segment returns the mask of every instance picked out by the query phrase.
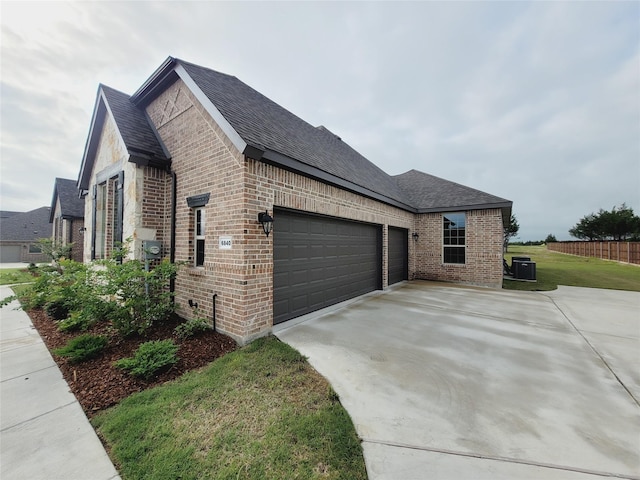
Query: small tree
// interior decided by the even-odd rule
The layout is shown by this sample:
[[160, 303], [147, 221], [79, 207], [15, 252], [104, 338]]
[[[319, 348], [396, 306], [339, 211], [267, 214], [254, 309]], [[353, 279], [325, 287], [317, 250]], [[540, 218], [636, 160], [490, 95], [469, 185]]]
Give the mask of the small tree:
[[611, 211], [600, 209], [598, 213], [592, 213], [584, 217], [573, 227], [569, 230], [569, 234], [578, 239], [591, 241], [596, 240], [610, 240], [623, 241], [640, 235], [640, 217], [634, 215], [632, 208], [628, 207], [624, 203], [618, 207], [614, 206]]
[[508, 245], [511, 239], [516, 236], [519, 230], [519, 225], [516, 218], [514, 214], [512, 214], [509, 221], [508, 225], [504, 226], [504, 238], [503, 249], [505, 253], [508, 252]]
[[50, 238], [41, 238], [36, 241], [41, 250], [42, 254], [48, 257], [52, 262], [57, 263], [62, 259], [70, 258], [71, 253], [73, 244], [71, 243], [64, 245], [59, 244]]
[[552, 243], [557, 242], [555, 235], [551, 234], [549, 234], [544, 241], [544, 243]]

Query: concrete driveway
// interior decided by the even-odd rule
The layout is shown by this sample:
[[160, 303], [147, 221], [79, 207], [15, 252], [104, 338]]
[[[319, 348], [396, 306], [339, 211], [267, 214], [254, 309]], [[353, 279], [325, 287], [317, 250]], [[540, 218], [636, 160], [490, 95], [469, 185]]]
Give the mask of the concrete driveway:
[[371, 294], [352, 303], [302, 319], [302, 323], [280, 325], [275, 334], [308, 357], [311, 364], [330, 381], [353, 420], [362, 442], [368, 471], [371, 480], [452, 479], [591, 479], [608, 476], [640, 479], [640, 293], [565, 287], [544, 293], [500, 291], [427, 282], [411, 282], [383, 293]]

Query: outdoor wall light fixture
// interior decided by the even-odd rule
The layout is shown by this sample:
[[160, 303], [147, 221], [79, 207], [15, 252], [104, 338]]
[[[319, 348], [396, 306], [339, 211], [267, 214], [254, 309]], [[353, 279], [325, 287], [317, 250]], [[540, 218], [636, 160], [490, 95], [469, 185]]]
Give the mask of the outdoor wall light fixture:
[[413, 239], [416, 241], [418, 241], [419, 235], [417, 232], [413, 232], [412, 235]]
[[261, 223], [265, 234], [268, 238], [270, 232], [271, 232], [273, 225], [273, 218], [268, 214], [268, 210], [264, 212], [260, 212], [258, 215], [258, 222]]

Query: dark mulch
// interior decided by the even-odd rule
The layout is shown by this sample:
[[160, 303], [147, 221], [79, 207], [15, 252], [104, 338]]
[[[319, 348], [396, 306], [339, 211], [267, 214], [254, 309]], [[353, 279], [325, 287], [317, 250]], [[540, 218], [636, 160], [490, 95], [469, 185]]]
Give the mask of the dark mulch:
[[[86, 333], [109, 336], [109, 343], [98, 358], [80, 363], [72, 363], [68, 359], [52, 354], [71, 390], [75, 395], [87, 415], [91, 417], [101, 410], [114, 405], [129, 395], [177, 378], [186, 372], [202, 367], [219, 357], [237, 348], [235, 341], [225, 335], [211, 331], [181, 340], [176, 337], [173, 330], [183, 320], [176, 316], [168, 322], [151, 328], [142, 339], [139, 335], [123, 339], [114, 331], [104, 324], [97, 325]], [[114, 362], [122, 358], [131, 357], [141, 343], [151, 340], [163, 340], [172, 338], [179, 346], [178, 356], [179, 360], [173, 367], [148, 381], [133, 377], [124, 371], [113, 366]], [[55, 322], [42, 310], [30, 310], [28, 314], [43, 340], [50, 351], [63, 346], [79, 333], [67, 333], [59, 331]]]

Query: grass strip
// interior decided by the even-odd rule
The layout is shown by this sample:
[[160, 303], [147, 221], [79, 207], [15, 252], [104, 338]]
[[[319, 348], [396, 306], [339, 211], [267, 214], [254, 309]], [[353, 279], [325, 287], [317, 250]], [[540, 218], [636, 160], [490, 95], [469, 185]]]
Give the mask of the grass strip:
[[514, 290], [537, 290], [546, 291], [555, 289], [561, 285], [635, 291], [640, 291], [640, 267], [591, 257], [581, 257], [550, 251], [544, 246], [509, 246], [509, 252], [504, 255], [507, 261], [511, 266], [513, 256], [528, 256], [536, 265], [537, 282], [523, 282], [511, 280], [504, 280], [502, 288]]
[[361, 445], [350, 418], [326, 380], [313, 369], [297, 351], [273, 337], [266, 337], [219, 359], [201, 371], [188, 373], [179, 380], [132, 396], [92, 420], [96, 429], [106, 442], [123, 480], [146, 479], [367, 479]]
[[25, 283], [33, 282], [34, 278], [30, 272], [25, 268], [10, 268], [8, 269], [0, 269], [0, 285], [7, 285]]

